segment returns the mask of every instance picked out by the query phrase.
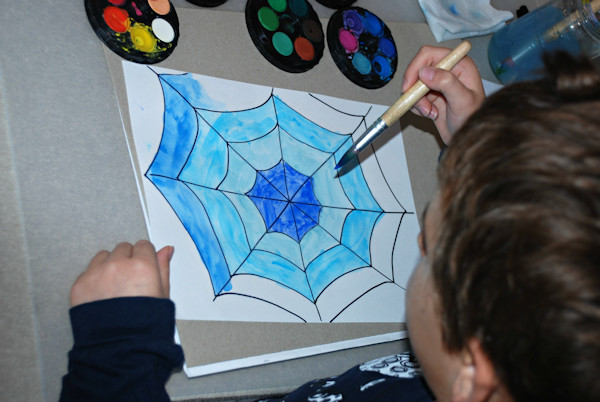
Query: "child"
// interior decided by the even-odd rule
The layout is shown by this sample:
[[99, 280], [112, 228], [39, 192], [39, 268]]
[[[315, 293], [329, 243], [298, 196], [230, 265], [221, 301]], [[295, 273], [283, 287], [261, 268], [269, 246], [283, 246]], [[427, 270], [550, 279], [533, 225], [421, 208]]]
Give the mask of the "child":
[[[589, 63], [560, 53], [548, 59], [549, 76], [541, 81], [510, 85], [484, 101], [481, 80], [471, 59], [462, 60], [450, 73], [430, 67], [448, 53], [447, 49], [423, 47], [406, 71], [404, 89], [419, 78], [434, 91], [415, 106], [415, 113], [432, 118], [447, 146], [439, 165], [439, 189], [424, 214], [424, 230], [418, 238], [423, 258], [410, 279], [407, 300], [407, 320], [411, 342], [428, 384], [436, 399], [444, 401], [596, 401], [600, 400], [600, 206], [600, 77]], [[156, 253], [150, 243], [144, 241], [133, 246], [121, 243], [112, 253], [100, 252], [72, 289], [72, 315], [75, 345], [70, 355], [70, 369], [63, 382], [63, 400], [70, 400], [89, 390], [96, 376], [114, 392], [103, 394], [106, 399], [168, 399], [163, 387], [170, 369], [181, 363], [181, 351], [172, 341], [174, 319], [172, 303], [155, 297], [168, 297], [168, 263], [173, 248], [165, 248]], [[419, 378], [397, 380], [388, 373], [373, 373], [367, 365], [354, 368], [341, 376], [306, 384], [284, 400], [431, 400]], [[148, 303], [165, 311], [144, 315], [161, 323], [132, 328], [118, 316], [131, 314], [138, 321]], [[158, 370], [139, 370], [141, 365], [153, 364]], [[113, 368], [116, 376], [106, 375]], [[87, 401], [98, 395], [87, 394]], [[162, 330], [151, 330], [157, 324]]]
[[[428, 323], [409, 307], [409, 329], [413, 347], [431, 387], [439, 400], [468, 400], [469, 394], [477, 400], [567, 401], [600, 401], [600, 226], [600, 76], [586, 60], [573, 60], [566, 52], [546, 58], [550, 76], [542, 81], [512, 85], [492, 96], [473, 114], [453, 137], [439, 167], [439, 191], [429, 206], [423, 236], [425, 259], [415, 272], [408, 299], [411, 304], [430, 288], [433, 295], [428, 302], [422, 303], [434, 322]], [[421, 336], [423, 329], [433, 332]]]

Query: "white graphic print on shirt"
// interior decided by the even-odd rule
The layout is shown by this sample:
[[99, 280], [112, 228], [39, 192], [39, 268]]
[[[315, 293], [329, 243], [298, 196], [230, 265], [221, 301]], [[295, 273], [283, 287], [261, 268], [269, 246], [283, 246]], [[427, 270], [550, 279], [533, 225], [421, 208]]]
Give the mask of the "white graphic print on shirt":
[[366, 371], [377, 372], [384, 375], [401, 378], [411, 378], [422, 375], [422, 371], [419, 364], [415, 359], [413, 355], [407, 352], [405, 353], [392, 355], [380, 358], [362, 364], [358, 367], [362, 371]]

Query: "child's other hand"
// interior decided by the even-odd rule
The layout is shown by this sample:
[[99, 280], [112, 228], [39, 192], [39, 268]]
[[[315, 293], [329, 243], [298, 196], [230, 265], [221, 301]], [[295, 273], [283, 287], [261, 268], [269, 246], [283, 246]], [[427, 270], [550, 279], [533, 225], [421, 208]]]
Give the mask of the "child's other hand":
[[407, 68], [402, 86], [403, 93], [419, 79], [431, 90], [428, 94], [415, 105], [412, 110], [415, 114], [430, 118], [433, 120], [444, 143], [448, 144], [454, 134], [474, 111], [480, 107], [485, 97], [481, 77], [475, 64], [471, 58], [466, 55], [450, 72], [433, 67], [449, 53], [451, 49], [423, 46], [416, 55]]
[[133, 245], [126, 243], [119, 243], [112, 252], [106, 251], [100, 251], [90, 262], [85, 272], [78, 277], [71, 290], [71, 305], [76, 306], [84, 303], [112, 298], [141, 296], [164, 298], [169, 298], [169, 266], [174, 250], [170, 245], [156, 252], [154, 246], [148, 241], [142, 240]]

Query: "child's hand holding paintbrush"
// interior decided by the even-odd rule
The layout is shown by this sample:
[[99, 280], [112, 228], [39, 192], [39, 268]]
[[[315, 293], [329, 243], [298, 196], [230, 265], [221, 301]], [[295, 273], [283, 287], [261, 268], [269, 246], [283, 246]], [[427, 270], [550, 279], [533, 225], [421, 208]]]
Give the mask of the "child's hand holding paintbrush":
[[445, 49], [426, 46], [421, 48], [406, 70], [402, 87], [404, 93], [418, 80], [422, 81], [425, 86], [430, 89], [429, 93], [415, 104], [411, 111], [420, 116], [431, 118], [434, 122], [443, 141], [448, 144], [453, 134], [466, 120], [472, 113], [480, 107], [485, 98], [481, 77], [475, 64], [471, 58], [467, 56], [463, 58], [452, 68], [448, 71], [433, 67], [450, 52], [450, 49]]
[[480, 75], [477, 68], [472, 60], [465, 56], [471, 46], [469, 42], [465, 41], [454, 50], [424, 46], [417, 54], [407, 68], [402, 86], [403, 96], [381, 116], [381, 123], [379, 127], [372, 126], [341, 159], [336, 168], [343, 166], [370, 143], [377, 136], [402, 116], [409, 109], [419, 115], [433, 119], [436, 126], [444, 142], [448, 143], [452, 135], [481, 104], [485, 97]]

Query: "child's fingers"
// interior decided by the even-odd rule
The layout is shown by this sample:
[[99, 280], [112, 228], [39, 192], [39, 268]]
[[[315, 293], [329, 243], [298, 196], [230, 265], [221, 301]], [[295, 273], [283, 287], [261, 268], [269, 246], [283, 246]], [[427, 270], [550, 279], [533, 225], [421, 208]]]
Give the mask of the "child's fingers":
[[88, 265], [88, 268], [91, 267], [99, 265], [103, 263], [107, 260], [110, 255], [110, 252], [106, 250], [101, 250], [94, 256]]
[[419, 72], [423, 67], [430, 66], [434, 66], [448, 54], [451, 52], [451, 49], [426, 46], [422, 46], [405, 70], [403, 83], [401, 88], [402, 92], [406, 92], [419, 78]]
[[129, 258], [131, 257], [133, 249], [133, 245], [126, 242], [121, 243], [117, 244], [106, 260], [111, 261]]
[[170, 283], [169, 279], [170, 273], [170, 262], [174, 253], [174, 246], [166, 246], [157, 252], [157, 255], [160, 277], [163, 291], [166, 297], [169, 297], [170, 291]]
[[471, 96], [471, 91], [452, 73], [442, 69], [430, 67], [425, 67], [419, 71], [419, 77], [426, 86], [432, 90], [443, 94], [447, 102], [451, 102], [453, 100], [459, 100]]

